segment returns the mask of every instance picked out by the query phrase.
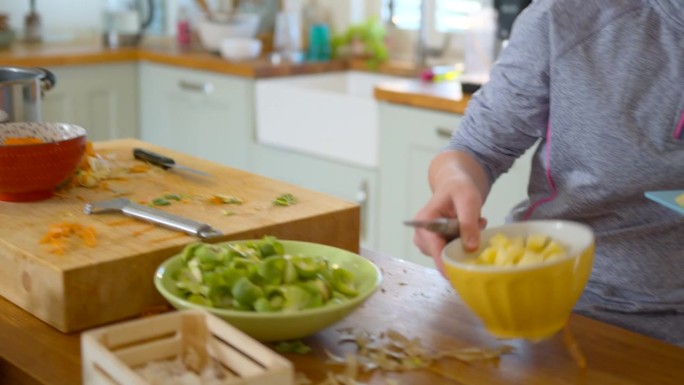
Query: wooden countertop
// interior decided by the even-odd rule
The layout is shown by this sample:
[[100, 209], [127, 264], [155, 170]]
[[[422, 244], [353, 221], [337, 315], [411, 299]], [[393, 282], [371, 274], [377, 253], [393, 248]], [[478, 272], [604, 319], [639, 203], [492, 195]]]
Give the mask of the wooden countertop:
[[[151, 62], [252, 78], [260, 78], [350, 70], [369, 70], [362, 61], [340, 61], [272, 64], [265, 56], [256, 60], [235, 62], [226, 60], [218, 55], [207, 52], [198, 47], [190, 48], [180, 48], [173, 40], [162, 38], [146, 38], [139, 47], [125, 48], [110, 48], [103, 46], [101, 42], [89, 40], [67, 43], [37, 44], [28, 44], [16, 43], [6, 50], [0, 50], [0, 64], [8, 66], [44, 67], [71, 65], [110, 63], [142, 60]], [[418, 72], [412, 67], [401, 64], [386, 64], [381, 67], [381, 72], [404, 76], [412, 76]]]
[[457, 114], [464, 114], [471, 95], [462, 93], [460, 83], [455, 81], [449, 81], [437, 83], [426, 82], [416, 79], [406, 79], [408, 80], [381, 84], [376, 87], [374, 93], [377, 100], [393, 103]]
[[[542, 385], [611, 384], [678, 385], [684, 383], [684, 349], [577, 315], [572, 315], [568, 326], [586, 358], [587, 368], [580, 369], [568, 351], [561, 334], [537, 344], [517, 340], [507, 341], [515, 350], [495, 363], [477, 362], [469, 363], [448, 359], [437, 362], [426, 369], [394, 373], [374, 373], [363, 378], [371, 384], [385, 384], [390, 377], [402, 384], [468, 385], [485, 384], [489, 385], [508, 384]], [[409, 337], [417, 337], [428, 350], [462, 347], [499, 347], [505, 342], [496, 340], [484, 331], [479, 321], [465, 307], [445, 280], [435, 270], [364, 250], [364, 254], [383, 270], [383, 286], [364, 306], [337, 324], [303, 341], [314, 349], [307, 355], [285, 355], [294, 363], [296, 370], [304, 373], [316, 383], [324, 378], [326, 372], [335, 369], [327, 364], [326, 350], [339, 355], [349, 350], [349, 345], [338, 344], [345, 328], [376, 333], [393, 329]], [[81, 385], [79, 334], [62, 334], [0, 297], [0, 370], [0, 384]]]
[[[350, 70], [363, 71], [371, 71], [363, 60], [273, 64], [265, 57], [253, 61], [233, 62], [225, 60], [216, 54], [212, 54], [197, 48], [184, 49], [177, 46], [172, 39], [146, 38], [140, 47], [111, 49], [103, 46], [101, 42], [92, 40], [67, 43], [39, 44], [26, 44], [16, 43], [6, 50], [0, 50], [0, 64], [8, 66], [43, 67], [98, 64], [139, 61], [144, 61], [249, 78], [263, 78]], [[377, 100], [452, 113], [462, 114], [469, 100], [468, 95], [461, 97], [458, 82], [435, 83], [424, 83], [415, 79], [420, 71], [410, 63], [391, 62], [381, 65], [378, 69], [372, 70], [385, 74], [407, 77], [407, 81], [388, 84], [379, 87], [375, 94]]]

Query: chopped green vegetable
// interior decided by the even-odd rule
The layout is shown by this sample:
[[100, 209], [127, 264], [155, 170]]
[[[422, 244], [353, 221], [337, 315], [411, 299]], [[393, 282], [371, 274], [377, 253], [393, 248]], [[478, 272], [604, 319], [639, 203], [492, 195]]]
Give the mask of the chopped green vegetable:
[[283, 281], [283, 279], [287, 262], [283, 256], [274, 255], [270, 255], [260, 263], [258, 267], [258, 271], [259, 275], [263, 278], [266, 283], [274, 285], [280, 285]]
[[182, 199], [182, 197], [178, 194], [172, 193], [168, 193], [163, 196], [164, 199], [168, 200], [181, 201]]
[[263, 289], [250, 281], [247, 277], [241, 277], [233, 286], [231, 291], [234, 301], [238, 301], [242, 306], [243, 304], [246, 308], [250, 308], [256, 300], [264, 296]]
[[278, 197], [273, 201], [274, 205], [283, 206], [290, 206], [295, 204], [299, 201], [298, 200], [293, 194], [289, 193], [286, 193]]
[[312, 278], [316, 277], [323, 267], [322, 261], [318, 258], [301, 256], [297, 256], [292, 259], [292, 262], [299, 276], [306, 278]]
[[153, 200], [152, 199], [152, 204], [156, 206], [167, 206], [171, 204], [167, 199], [163, 198], [157, 198]]
[[310, 292], [298, 286], [291, 285], [287, 285], [282, 287], [284, 295], [283, 311], [292, 311], [307, 308], [312, 301], [313, 297]]
[[254, 303], [254, 307], [255, 311], [260, 312], [272, 312], [280, 309], [273, 308], [268, 298], [262, 297], [257, 299]]
[[187, 263], [188, 261], [194, 257], [195, 251], [198, 248], [204, 244], [200, 242], [195, 242], [190, 244], [189, 244], [183, 249], [182, 254], [183, 261]]
[[294, 341], [281, 341], [275, 345], [275, 350], [282, 354], [291, 353], [302, 354], [306, 354], [310, 352], [311, 348], [300, 340], [296, 340]]
[[210, 307], [212, 304], [210, 300], [200, 295], [195, 294], [191, 294], [187, 299], [188, 301], [199, 305], [206, 306]]
[[345, 295], [352, 296], [356, 296], [358, 293], [355, 284], [353, 274], [349, 271], [345, 269], [337, 267], [333, 272], [332, 277], [332, 284], [334, 289], [339, 292]]
[[244, 277], [249, 277], [250, 273], [248, 266], [244, 265], [241, 267], [235, 265], [225, 271], [222, 276], [227, 287], [232, 288], [238, 280]]
[[270, 236], [265, 236], [259, 244], [258, 248], [261, 253], [261, 257], [263, 258], [267, 257], [271, 255], [284, 255], [284, 249], [281, 243], [277, 242], [277, 238]]
[[186, 246], [182, 252], [183, 265], [173, 276], [179, 293], [186, 300], [205, 306], [260, 312], [293, 311], [342, 302], [358, 294], [355, 279], [351, 272], [327, 261], [323, 256], [291, 255], [286, 253], [282, 244], [273, 237], [265, 237], [258, 241], [247, 243], [231, 243], [221, 244], [193, 243]]
[[312, 280], [308, 280], [302, 283], [302, 287], [308, 290], [313, 294], [320, 296], [323, 301], [327, 301], [331, 296], [331, 292], [330, 288], [326, 282], [321, 279], [314, 279]]
[[227, 210], [223, 210], [222, 213], [225, 216], [231, 216], [235, 215], [235, 212], [233, 211]]
[[211, 270], [220, 265], [227, 258], [229, 254], [224, 252], [221, 248], [214, 245], [204, 244], [197, 248], [194, 254], [200, 266], [203, 271]]
[[225, 204], [230, 204], [241, 205], [243, 202], [243, 200], [239, 198], [234, 196], [220, 195], [215, 195]]

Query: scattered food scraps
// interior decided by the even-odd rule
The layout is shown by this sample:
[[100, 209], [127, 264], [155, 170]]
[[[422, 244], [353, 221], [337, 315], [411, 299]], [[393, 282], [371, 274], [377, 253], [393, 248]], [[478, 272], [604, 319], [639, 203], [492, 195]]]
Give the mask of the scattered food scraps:
[[[326, 351], [330, 359], [327, 364], [345, 367], [341, 373], [326, 372], [326, 378], [317, 385], [365, 385], [357, 379], [360, 373], [366, 373], [378, 370], [390, 372], [398, 372], [425, 369], [437, 361], [446, 358], [451, 358], [466, 362], [495, 360], [505, 354], [513, 352], [513, 347], [506, 345], [493, 348], [480, 348], [472, 347], [435, 350], [423, 346], [419, 338], [410, 338], [392, 329], [377, 333], [371, 333], [363, 331], [354, 332], [351, 328], [338, 330], [342, 335], [339, 343], [352, 343], [356, 345], [356, 353], [347, 352], [344, 357], [338, 356]], [[306, 375], [299, 373], [295, 383], [300, 385], [315, 384]], [[385, 384], [400, 384], [396, 379], [386, 379]]]
[[290, 206], [295, 204], [298, 203], [298, 199], [293, 194], [289, 193], [285, 193], [278, 197], [273, 201], [273, 204], [279, 206]]
[[302, 341], [300, 340], [296, 340], [292, 341], [282, 341], [276, 344], [274, 348], [277, 352], [283, 354], [287, 353], [306, 354], [310, 352], [311, 348]]
[[210, 197], [206, 200], [211, 204], [218, 205], [226, 204], [230, 204], [239, 205], [243, 204], [243, 200], [240, 198], [234, 196], [226, 195], [215, 194]]
[[586, 359], [570, 330], [567, 324], [564, 328], [563, 333], [564, 340], [566, 347], [571, 355], [575, 361], [579, 369], [586, 369]]
[[72, 235], [78, 236], [85, 245], [89, 247], [93, 247], [97, 244], [95, 227], [89, 226], [83, 226], [79, 224], [70, 222], [65, 222], [63, 223], [57, 223], [50, 225], [48, 231], [40, 241], [40, 244], [45, 244], [53, 246], [51, 253], [59, 255], [64, 255], [67, 243]]
[[128, 172], [133, 174], [144, 173], [148, 172], [149, 171], [151, 167], [147, 164], [137, 164], [133, 166], [128, 168]]

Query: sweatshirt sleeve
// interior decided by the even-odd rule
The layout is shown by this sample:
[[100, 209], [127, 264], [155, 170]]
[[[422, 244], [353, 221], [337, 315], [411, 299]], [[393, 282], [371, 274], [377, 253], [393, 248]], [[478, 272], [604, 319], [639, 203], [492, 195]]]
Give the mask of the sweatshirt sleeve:
[[520, 14], [514, 25], [508, 46], [502, 51], [492, 69], [489, 81], [471, 98], [460, 126], [455, 132], [446, 150], [459, 150], [473, 155], [486, 170], [491, 184], [502, 174], [508, 171], [515, 160], [519, 157], [539, 139], [544, 136], [548, 120], [549, 102], [549, 66], [551, 54], [548, 2], [540, 0], [533, 3]]

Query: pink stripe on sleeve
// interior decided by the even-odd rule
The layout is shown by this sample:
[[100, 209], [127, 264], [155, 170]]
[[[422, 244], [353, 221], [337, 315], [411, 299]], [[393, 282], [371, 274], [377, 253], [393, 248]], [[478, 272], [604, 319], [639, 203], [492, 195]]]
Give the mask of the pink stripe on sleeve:
[[682, 132], [684, 129], [684, 112], [683, 112], [681, 117], [673, 134], [673, 138], [676, 139], [677, 139], [681, 138]]

